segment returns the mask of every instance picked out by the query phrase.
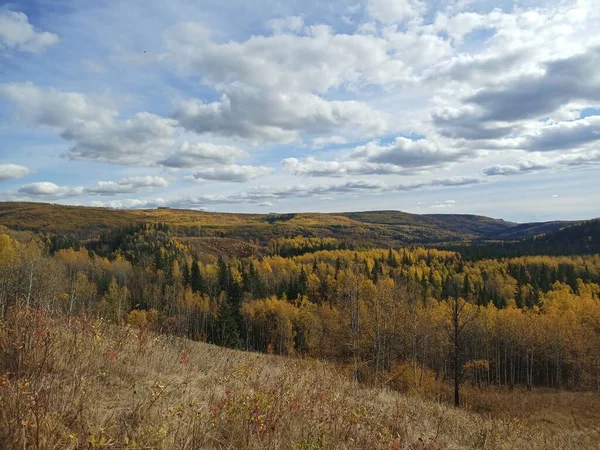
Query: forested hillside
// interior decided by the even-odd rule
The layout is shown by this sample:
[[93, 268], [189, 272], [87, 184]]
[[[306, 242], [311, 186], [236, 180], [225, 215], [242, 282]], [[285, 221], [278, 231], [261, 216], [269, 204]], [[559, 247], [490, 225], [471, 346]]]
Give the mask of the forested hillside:
[[444, 246], [444, 248], [460, 252], [462, 256], [469, 259], [486, 258], [501, 258], [528, 255], [588, 255], [600, 253], [600, 218], [575, 224], [565, 225], [557, 230], [538, 234], [528, 238], [508, 241], [480, 242], [475, 245], [468, 244]]
[[[264, 253], [231, 258], [200, 253], [192, 241], [172, 235], [168, 226], [147, 224], [111, 230], [84, 245], [75, 240], [41, 238], [29, 233], [4, 235], [0, 244], [1, 282], [0, 307], [3, 314], [14, 304], [54, 309], [70, 318], [80, 313], [98, 315], [119, 324], [125, 323], [229, 347], [286, 355], [307, 355], [352, 365], [357, 379], [373, 382], [396, 378], [391, 375], [405, 364], [413, 365], [415, 380], [419, 384], [429, 376], [436, 381], [469, 378], [478, 384], [540, 386], [597, 389], [599, 385], [600, 317], [600, 255], [551, 257], [541, 256], [467, 260], [457, 252], [422, 248], [352, 249], [332, 238], [287, 238], [272, 240]], [[447, 335], [457, 323], [465, 333], [450, 340]], [[449, 356], [458, 353], [456, 361]]]
[[294, 237], [301, 235], [305, 237], [334, 238], [359, 247], [391, 247], [449, 242], [469, 242], [474, 240], [519, 239], [558, 229], [568, 223], [554, 222], [530, 224], [517, 224], [487, 217], [468, 215], [418, 215], [395, 211], [377, 211], [350, 213], [233, 214], [174, 209], [124, 210], [32, 203], [0, 202], [0, 224], [12, 229], [42, 232], [52, 235], [64, 235], [82, 240], [96, 239], [105, 231], [143, 223], [168, 225], [171, 233], [180, 237], [226, 238], [257, 242], [266, 245], [273, 239]]
[[[35, 379], [38, 399], [49, 382], [33, 369], [48, 364], [43, 348], [66, 345], [64, 339], [77, 340], [79, 326], [94, 333], [105, 323], [130, 336], [176, 336], [223, 347], [289, 357], [326, 361], [339, 371], [347, 382], [405, 393], [507, 418], [521, 417], [520, 402], [552, 403], [552, 392], [565, 392], [567, 405], [556, 414], [581, 409], [576, 423], [594, 422], [585, 411], [596, 408], [600, 389], [600, 262], [597, 220], [566, 226], [557, 231], [510, 243], [482, 242], [442, 249], [431, 245], [378, 245], [378, 240], [341, 239], [315, 231], [353, 221], [367, 225], [353, 232], [369, 234], [371, 227], [405, 226], [403, 213], [360, 213], [341, 215], [220, 216], [221, 225], [191, 225], [197, 213], [176, 211], [120, 211], [85, 209], [46, 209], [16, 227], [15, 217], [27, 217], [31, 204], [21, 212], [5, 212], [0, 230], [0, 354], [0, 402], [9, 413], [10, 431], [0, 438], [20, 444], [35, 432], [47, 436], [33, 421], [56, 417], [57, 412], [36, 409], [39, 402], [23, 403], [20, 388]], [[231, 237], [234, 228], [240, 230], [264, 220], [255, 230], [301, 221], [312, 232], [288, 235], [295, 227], [254, 238]], [[129, 431], [112, 427], [110, 433], [78, 429], [74, 441], [92, 433], [97, 442], [121, 442], [142, 434], [128, 415]], [[598, 440], [593, 427], [580, 425], [581, 434], [556, 441], [554, 435], [543, 438], [559, 449], [576, 442], [583, 446]], [[511, 225], [483, 218], [464, 216], [451, 218], [457, 224], [466, 221], [475, 228], [464, 231], [470, 236], [477, 234], [475, 223], [484, 222], [482, 234]], [[102, 353], [110, 366], [124, 358], [124, 341], [117, 337]], [[40, 345], [35, 362], [28, 361], [20, 341]], [[220, 411], [233, 400], [227, 395], [210, 397]], [[408, 438], [397, 439], [392, 437], [380, 445], [414, 442]], [[133, 222], [134, 217], [171, 219], [153, 222]], [[498, 448], [494, 441], [486, 437], [481, 447]], [[252, 439], [254, 422], [240, 434]], [[275, 425], [262, 415], [258, 427]], [[67, 436], [75, 425], [60, 422]], [[215, 226], [211, 236], [201, 236], [205, 227]], [[332, 439], [346, 440], [325, 426]], [[145, 364], [143, 353], [135, 357], [136, 364]], [[447, 216], [435, 216], [424, 220], [445, 221]], [[55, 324], [60, 331], [49, 331], [44, 324]], [[427, 232], [415, 226], [412, 236]], [[187, 350], [179, 356], [188, 365]], [[358, 433], [352, 439], [372, 439]], [[207, 223], [209, 212], [198, 216]], [[329, 217], [326, 227], [318, 220]], [[269, 439], [283, 439], [276, 432]]]

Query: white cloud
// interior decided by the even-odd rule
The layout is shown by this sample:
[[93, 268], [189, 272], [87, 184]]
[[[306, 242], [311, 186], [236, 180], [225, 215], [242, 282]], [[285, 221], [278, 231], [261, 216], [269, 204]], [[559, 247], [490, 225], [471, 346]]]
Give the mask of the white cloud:
[[132, 194], [142, 191], [151, 190], [156, 187], [166, 187], [170, 184], [168, 180], [159, 176], [137, 176], [123, 178], [116, 181], [100, 181], [93, 185], [87, 187], [81, 186], [60, 186], [48, 181], [31, 183], [23, 186], [17, 190], [16, 195], [24, 195], [29, 198], [50, 200], [66, 198], [79, 197], [86, 195], [97, 195], [108, 196], [124, 194]]
[[221, 87], [222, 97], [220, 101], [207, 104], [199, 100], [190, 100], [182, 103], [173, 116], [184, 128], [200, 133], [211, 133], [242, 138], [254, 143], [263, 142], [275, 142], [290, 143], [298, 140], [302, 133], [320, 134], [335, 130], [351, 129], [358, 126], [368, 134], [377, 134], [385, 130], [386, 124], [384, 116], [363, 103], [355, 101], [328, 101], [312, 93], [292, 92], [283, 92], [235, 83], [226, 87]]
[[[222, 26], [222, 4], [199, 16], [186, 7], [174, 15], [167, 12], [153, 23], [154, 35], [147, 34], [146, 16], [124, 30], [108, 19], [117, 15], [118, 8], [103, 9], [114, 33], [104, 34], [93, 28], [98, 21], [85, 21], [90, 30], [60, 28], [70, 21], [52, 22], [41, 9], [37, 19], [62, 37], [52, 58], [11, 54], [48, 47], [36, 38], [44, 32], [33, 28], [25, 16], [0, 12], [0, 18], [17, 23], [29, 38], [15, 38], [12, 28], [0, 27], [0, 54], [5, 50], [16, 80], [42, 80], [47, 88], [28, 83], [0, 84], [0, 99], [12, 103], [19, 119], [62, 135], [66, 161], [82, 173], [69, 177], [72, 185], [84, 185], [82, 196], [103, 196], [115, 206], [153, 205], [154, 200], [115, 200], [107, 196], [134, 194], [160, 188], [179, 194], [218, 184], [203, 183], [199, 186], [118, 180], [105, 181], [80, 160], [147, 166], [181, 170], [181, 179], [244, 182], [258, 180], [272, 186], [189, 198], [186, 205], [263, 203], [282, 199], [357, 197], [357, 207], [383, 205], [392, 194], [373, 202], [365, 200], [372, 194], [436, 188], [436, 196], [424, 202], [424, 208], [433, 204], [440, 188], [488, 182], [503, 185], [502, 176], [543, 172], [538, 179], [558, 177], [555, 172], [600, 166], [600, 116], [596, 116], [600, 102], [600, 55], [599, 10], [594, 0], [527, 2], [503, 10], [490, 3], [464, 0], [437, 3], [408, 0], [368, 0], [350, 7], [350, 3], [275, 9], [239, 18]], [[26, 153], [38, 152], [48, 166], [35, 165], [39, 178], [57, 185], [22, 188], [42, 198], [79, 195], [80, 190], [59, 186], [50, 156], [58, 149], [53, 141], [40, 146], [37, 142]], [[147, 37], [134, 41], [113, 58], [103, 57], [102, 49], [117, 48], [114, 36]], [[88, 71], [102, 83], [79, 83], [82, 92], [67, 92]], [[322, 185], [303, 185], [300, 177], [321, 177]], [[7, 135], [22, 150], [28, 143], [16, 142], [27, 129]], [[285, 174], [273, 175], [272, 160], [281, 160]], [[0, 180], [22, 172], [0, 167]], [[203, 21], [205, 25], [177, 22], [181, 17]], [[346, 147], [351, 142], [367, 142], [355, 149]], [[86, 42], [84, 54], [73, 41]], [[97, 43], [100, 53], [87, 49]], [[205, 24], [215, 27], [213, 36]]]
[[282, 161], [283, 167], [289, 172], [297, 175], [320, 176], [373, 175], [401, 174], [407, 175], [416, 173], [434, 167], [440, 167], [475, 156], [475, 152], [468, 150], [459, 151], [451, 149], [444, 150], [425, 139], [412, 140], [404, 137], [397, 137], [393, 142], [383, 145], [378, 141], [373, 141], [356, 148], [342, 157], [344, 159], [333, 161], [322, 161], [309, 156], [303, 162], [296, 158], [287, 158]]
[[542, 74], [526, 76], [486, 89], [482, 89], [465, 100], [481, 109], [481, 119], [487, 121], [503, 121], [508, 122], [523, 119], [542, 117], [553, 112], [572, 101], [577, 100], [600, 102], [600, 75], [597, 70], [600, 65], [600, 46], [591, 48], [585, 52], [562, 59], [556, 59], [546, 63]]
[[483, 173], [488, 176], [507, 175], [517, 174], [521, 172], [521, 170], [519, 167], [508, 165], [493, 165], [483, 169]]
[[244, 182], [266, 176], [272, 172], [271, 168], [261, 166], [239, 165], [233, 164], [231, 165], [227, 165], [202, 169], [195, 172], [193, 176], [197, 179], [233, 182]]
[[387, 117], [361, 101], [346, 99], [329, 99], [325, 97], [334, 90], [357, 91], [363, 87], [376, 86], [390, 87], [416, 82], [412, 66], [418, 67], [434, 61], [451, 50], [445, 41], [432, 33], [402, 32], [387, 30], [385, 36], [380, 37], [370, 34], [336, 34], [328, 26], [309, 26], [305, 35], [279, 34], [268, 36], [254, 36], [243, 42], [214, 43], [206, 29], [196, 24], [186, 23], [173, 28], [166, 35], [167, 54], [161, 60], [176, 67], [180, 73], [190, 77], [197, 77], [220, 94], [220, 100], [209, 103], [199, 100], [190, 100], [182, 103], [174, 115], [185, 128], [200, 133], [217, 133], [222, 135], [239, 137], [252, 141], [293, 142], [302, 134], [331, 134], [349, 130], [369, 135], [378, 134], [387, 128]]
[[369, 15], [380, 22], [385, 23], [400, 22], [418, 16], [424, 12], [426, 8], [425, 2], [421, 0], [368, 0], [367, 5], [367, 11]]
[[117, 120], [118, 112], [83, 94], [70, 92], [61, 92], [54, 89], [42, 89], [31, 83], [0, 84], [0, 96], [7, 98], [15, 104], [21, 118], [29, 122], [57, 129], [64, 139], [73, 143], [66, 155], [71, 159], [82, 159], [121, 164], [151, 165], [165, 155], [173, 145], [173, 139], [176, 133], [176, 122], [148, 112], [140, 112], [127, 119]]
[[147, 200], [135, 199], [109, 200], [111, 201], [94, 201], [90, 203], [91, 206], [100, 207], [104, 207], [120, 209], [133, 209], [154, 208], [165, 205], [165, 201], [159, 198], [151, 201]]
[[215, 164], [231, 164], [235, 163], [237, 159], [249, 156], [246, 152], [236, 147], [224, 145], [218, 145], [206, 142], [191, 144], [185, 141], [177, 152], [160, 162], [161, 165], [176, 168], [191, 168]]
[[91, 121], [76, 123], [67, 128], [61, 135], [65, 139], [74, 143], [66, 155], [72, 159], [84, 159], [121, 164], [128, 164], [149, 165], [161, 158], [173, 146], [173, 138], [176, 131], [174, 121], [146, 112], [136, 113], [132, 118], [121, 121], [114, 120], [107, 122]]
[[267, 25], [274, 33], [278, 34], [287, 33], [285, 32], [300, 33], [304, 28], [304, 21], [303, 17], [299, 16], [286, 16], [288, 17], [273, 19], [268, 21]]
[[73, 92], [62, 92], [55, 89], [42, 89], [30, 82], [20, 83], [0, 84], [0, 96], [10, 100], [17, 107], [19, 118], [25, 121], [45, 126], [56, 128], [60, 130], [79, 122], [93, 121], [107, 123], [113, 121], [118, 112], [114, 109], [99, 104], [85, 95]]
[[600, 141], [600, 116], [590, 116], [585, 118], [577, 120], [551, 123], [545, 124], [534, 134], [525, 137], [522, 148], [532, 151], [538, 151], [569, 150], [575, 148], [580, 148], [589, 144], [593, 144], [597, 141]]
[[0, 182], [2, 182], [11, 179], [16, 179], [21, 178], [25, 176], [30, 173], [28, 168], [20, 165], [12, 164], [0, 164]]
[[320, 137], [313, 139], [312, 143], [312, 147], [316, 149], [320, 149], [330, 145], [335, 145], [346, 144], [347, 140], [343, 137], [334, 135], [329, 137]]
[[[421, 189], [454, 186], [466, 186], [480, 183], [484, 181], [478, 178], [462, 177], [452, 177], [454, 178], [439, 179], [423, 182], [406, 184], [390, 185], [378, 180], [364, 180], [350, 181], [339, 184], [329, 184], [309, 185], [301, 184], [284, 187], [267, 185], [231, 194], [211, 194], [196, 196], [179, 197], [175, 199], [164, 199], [139, 201], [133, 200], [119, 200], [124, 206], [127, 201], [134, 207], [141, 207], [148, 208], [160, 206], [167, 206], [175, 208], [184, 208], [201, 209], [213, 205], [240, 204], [251, 204], [272, 206], [274, 201], [282, 201], [287, 199], [316, 197], [326, 200], [333, 200], [338, 196], [357, 195], [373, 195], [388, 192], [408, 192]], [[107, 202], [103, 203], [95, 202], [96, 205], [105, 205], [119, 207], [117, 202]], [[451, 200], [446, 204], [453, 204]]]
[[12, 49], [32, 53], [37, 53], [42, 51], [48, 47], [57, 43], [59, 39], [57, 35], [46, 31], [39, 32], [30, 24], [27, 15], [20, 12], [6, 11], [0, 13], [0, 51], [4, 49]]
[[486, 15], [470, 12], [464, 12], [449, 16], [445, 13], [438, 14], [433, 25], [434, 29], [439, 32], [444, 32], [455, 41], [462, 42], [465, 36], [477, 28], [494, 28], [494, 26], [497, 22], [497, 20], [490, 20], [490, 17], [497, 17], [500, 13], [493, 13], [493, 15]]
[[428, 206], [431, 208], [449, 208], [454, 207], [457, 202], [454, 200], [445, 200], [447, 201], [439, 202], [441, 201], [436, 201], [435, 204]]
[[365, 145], [357, 147], [352, 154], [353, 157], [364, 158], [367, 162], [392, 164], [404, 168], [419, 168], [421, 169], [433, 166], [437, 166], [461, 160], [471, 155], [471, 151], [458, 151], [450, 149], [443, 149], [431, 142], [425, 139], [418, 139], [414, 140], [403, 137], [397, 137], [394, 142], [387, 145], [383, 145], [378, 141], [372, 141]]
[[589, 167], [595, 167], [600, 166], [600, 150], [581, 150], [568, 153], [562, 153], [557, 156], [545, 157], [534, 153], [532, 158], [520, 158], [515, 165], [494, 165], [487, 167], [482, 170], [483, 174], [488, 176], [511, 175], [516, 175], [549, 170], [564, 170]]
[[392, 164], [386, 163], [372, 163], [364, 160], [332, 161], [324, 161], [318, 160], [312, 157], [308, 157], [303, 162], [295, 158], [287, 158], [282, 161], [282, 165], [287, 172], [297, 175], [303, 175], [319, 177], [334, 177], [352, 175], [374, 175], [403, 174], [414, 173], [414, 171]]
[[51, 199], [56, 199], [74, 197], [83, 195], [85, 191], [83, 187], [80, 186], [76, 187], [59, 186], [51, 182], [37, 182], [25, 185], [19, 188], [17, 192], [34, 198]]
[[107, 195], [128, 194], [137, 192], [141, 190], [150, 190], [156, 187], [166, 187], [170, 184], [169, 181], [162, 177], [158, 176], [141, 176], [137, 177], [129, 177], [121, 179], [117, 181], [100, 181], [96, 184], [85, 189], [85, 192], [90, 194]]

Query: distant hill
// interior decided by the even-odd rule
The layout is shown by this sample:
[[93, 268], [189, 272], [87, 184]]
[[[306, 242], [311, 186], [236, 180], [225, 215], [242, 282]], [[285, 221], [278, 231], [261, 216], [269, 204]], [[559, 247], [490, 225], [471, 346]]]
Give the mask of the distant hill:
[[573, 222], [565, 221], [551, 221], [553, 222], [530, 223], [519, 224], [504, 230], [500, 231], [491, 237], [496, 239], [507, 240], [516, 240], [525, 239], [534, 236], [555, 232], [566, 226], [573, 225]]
[[550, 222], [519, 224], [477, 215], [453, 214], [431, 214], [421, 215], [395, 211], [373, 211], [338, 213], [241, 214], [172, 209], [128, 210], [22, 202], [0, 202], [0, 224], [10, 229], [69, 235], [82, 240], [95, 238], [104, 231], [133, 224], [148, 223], [166, 224], [177, 235], [192, 238], [227, 238], [247, 242], [251, 240], [263, 245], [272, 239], [302, 235], [306, 237], [332, 237], [361, 246], [392, 246], [468, 242], [477, 241], [526, 239], [536, 235], [555, 231], [574, 222]]
[[[577, 223], [553, 222], [545, 224], [524, 224], [499, 234], [494, 242], [481, 242], [477, 245], [450, 245], [445, 248], [458, 251], [467, 259], [496, 258], [535, 255], [546, 255], [550, 256], [600, 254], [600, 218]], [[503, 237], [524, 236], [535, 231], [535, 235], [518, 240], [499, 240]]]

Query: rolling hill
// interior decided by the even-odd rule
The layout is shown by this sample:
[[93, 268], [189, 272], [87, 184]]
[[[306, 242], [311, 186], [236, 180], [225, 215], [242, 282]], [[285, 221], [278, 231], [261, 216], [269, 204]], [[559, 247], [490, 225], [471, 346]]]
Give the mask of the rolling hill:
[[15, 230], [27, 230], [52, 234], [68, 234], [84, 240], [96, 237], [104, 230], [142, 223], [164, 223], [180, 236], [199, 238], [227, 238], [247, 242], [251, 240], [265, 244], [271, 239], [301, 235], [309, 237], [332, 237], [359, 245], [374, 246], [394, 246], [412, 244], [429, 244], [491, 240], [511, 240], [528, 238], [540, 234], [555, 231], [574, 222], [550, 222], [519, 224], [482, 216], [458, 214], [435, 214], [421, 215], [395, 211], [375, 211], [335, 213], [245, 214], [223, 213], [173, 209], [126, 210], [38, 203], [6, 202], [0, 204], [0, 225]]
[[[465, 244], [444, 246], [446, 249], [459, 251], [465, 257], [469, 259], [492, 258], [500, 258], [533, 255], [546, 255], [550, 256], [569, 255], [583, 255], [600, 253], [600, 218], [576, 223], [552, 222], [545, 224], [525, 224], [499, 235], [495, 241], [487, 241], [481, 242], [477, 245], [469, 245]], [[502, 236], [514, 238], [518, 236], [524, 236], [518, 240], [501, 240]], [[527, 237], [527, 233], [536, 232], [531, 236]]]

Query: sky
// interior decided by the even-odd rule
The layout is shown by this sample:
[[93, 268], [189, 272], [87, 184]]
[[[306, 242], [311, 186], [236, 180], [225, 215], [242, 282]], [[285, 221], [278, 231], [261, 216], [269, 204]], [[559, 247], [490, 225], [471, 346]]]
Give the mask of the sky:
[[587, 218], [600, 217], [600, 0], [561, 1], [413, 0], [332, 0], [181, 1], [29, 0], [0, 3], [0, 201], [29, 201], [122, 208], [170, 207], [235, 212], [331, 212], [392, 209], [416, 213], [470, 213], [520, 222]]

